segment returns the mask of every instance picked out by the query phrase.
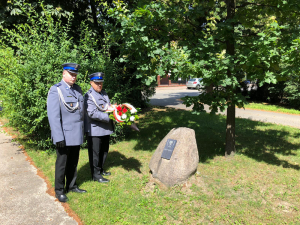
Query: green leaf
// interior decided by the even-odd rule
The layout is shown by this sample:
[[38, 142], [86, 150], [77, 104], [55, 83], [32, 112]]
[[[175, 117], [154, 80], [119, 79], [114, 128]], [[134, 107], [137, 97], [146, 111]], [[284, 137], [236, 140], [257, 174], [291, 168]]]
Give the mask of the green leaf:
[[149, 41], [148, 40], [148, 37], [146, 36], [140, 38], [145, 42]]

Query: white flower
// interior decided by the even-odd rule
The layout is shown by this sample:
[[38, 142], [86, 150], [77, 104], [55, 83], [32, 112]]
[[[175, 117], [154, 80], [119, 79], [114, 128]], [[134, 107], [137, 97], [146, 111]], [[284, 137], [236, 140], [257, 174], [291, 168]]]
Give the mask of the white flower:
[[130, 110], [131, 114], [133, 114], [137, 112], [138, 111], [134, 108]]
[[121, 117], [122, 119], [126, 119], [127, 117], [126, 113], [125, 115], [124, 113]]
[[133, 122], [135, 119], [134, 115], [133, 117], [132, 115], [130, 118], [130, 122], [131, 120]]

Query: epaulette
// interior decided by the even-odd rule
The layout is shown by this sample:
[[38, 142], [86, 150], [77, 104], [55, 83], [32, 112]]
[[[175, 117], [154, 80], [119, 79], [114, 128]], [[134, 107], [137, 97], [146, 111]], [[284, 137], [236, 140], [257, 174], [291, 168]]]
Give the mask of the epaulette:
[[61, 86], [61, 83], [56, 83], [58, 84], [53, 85], [57, 87]]
[[85, 95], [85, 98], [88, 98], [89, 94], [93, 91], [89, 90], [85, 93], [84, 97]]

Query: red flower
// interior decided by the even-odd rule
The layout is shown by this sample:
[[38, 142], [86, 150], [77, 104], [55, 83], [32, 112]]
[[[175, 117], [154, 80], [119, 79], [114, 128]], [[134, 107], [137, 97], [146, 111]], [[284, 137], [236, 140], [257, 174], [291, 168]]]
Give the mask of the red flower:
[[116, 109], [118, 110], [116, 111], [121, 111], [122, 109], [123, 108], [119, 105], [119, 107], [118, 105]]
[[126, 113], [127, 111], [127, 109], [125, 108], [123, 108], [123, 113]]
[[121, 116], [122, 114], [121, 110], [119, 113], [118, 111], [118, 115]]

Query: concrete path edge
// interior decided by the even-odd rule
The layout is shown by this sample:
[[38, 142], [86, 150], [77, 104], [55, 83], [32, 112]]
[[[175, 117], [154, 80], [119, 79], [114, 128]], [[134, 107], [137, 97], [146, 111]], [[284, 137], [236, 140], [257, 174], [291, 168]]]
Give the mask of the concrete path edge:
[[0, 178], [1, 176], [0, 189], [1, 192], [0, 197], [0, 224], [4, 225], [17, 224], [34, 224], [73, 225], [77, 224], [82, 225], [83, 223], [80, 219], [67, 203], [60, 203], [55, 197], [55, 193], [50, 181], [36, 166], [33, 161], [26, 152], [23, 146], [13, 141], [14, 137], [10, 134], [8, 129], [4, 127], [0, 124]]

